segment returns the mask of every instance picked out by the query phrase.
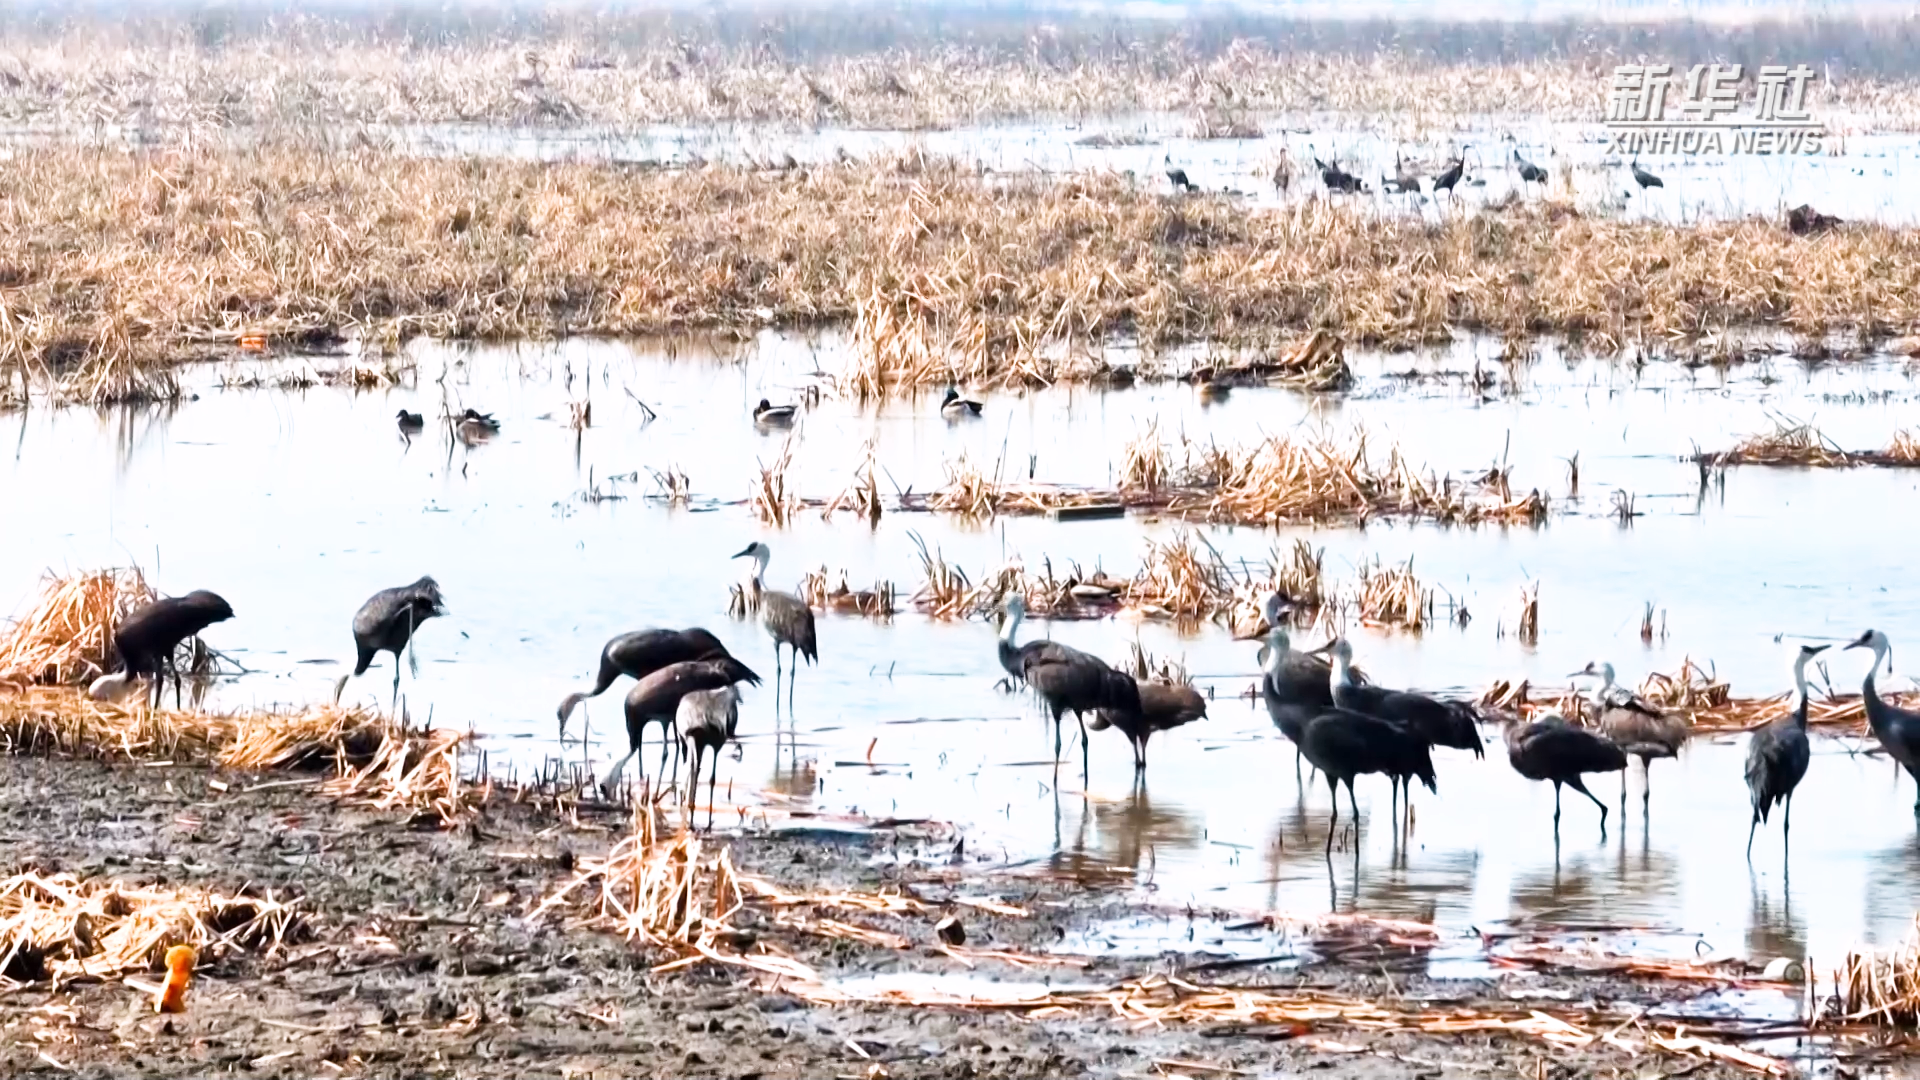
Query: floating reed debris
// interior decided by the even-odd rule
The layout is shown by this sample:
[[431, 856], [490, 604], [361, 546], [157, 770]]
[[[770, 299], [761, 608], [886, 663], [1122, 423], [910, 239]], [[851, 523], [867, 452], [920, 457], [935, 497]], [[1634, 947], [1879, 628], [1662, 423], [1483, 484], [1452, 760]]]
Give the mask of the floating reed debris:
[[1850, 456], [1810, 424], [1779, 418], [1773, 431], [1749, 436], [1729, 450], [1697, 455], [1695, 461], [1709, 466], [1752, 465], [1823, 467], [1844, 467], [1854, 463]]
[[0, 638], [0, 682], [11, 676], [16, 680], [48, 685], [76, 685], [85, 683], [118, 665], [111, 639], [120, 622], [135, 609], [158, 598], [137, 566], [71, 575], [43, 574], [40, 593], [26, 612], [14, 619]]
[[1146, 616], [1192, 619], [1208, 617], [1232, 604], [1238, 582], [1218, 552], [1200, 534], [1180, 528], [1168, 542], [1148, 541], [1141, 569], [1120, 593], [1124, 606]]
[[830, 584], [829, 570], [823, 565], [817, 572], [810, 572], [803, 576], [797, 594], [809, 607], [817, 610], [856, 615], [879, 620], [890, 619], [896, 612], [895, 589], [891, 582], [879, 581], [869, 590], [851, 590], [848, 573], [845, 569], [839, 570], [837, 584]]
[[1402, 566], [1382, 568], [1377, 560], [1360, 566], [1356, 605], [1363, 623], [1379, 626], [1395, 626], [1418, 632], [1431, 624], [1434, 616], [1434, 591], [1424, 586], [1413, 571], [1413, 559]]
[[783, 442], [780, 453], [771, 465], [760, 463], [759, 479], [751, 494], [750, 503], [759, 520], [776, 528], [785, 528], [801, 501], [788, 489], [787, 472], [791, 465], [796, 436], [790, 434]]
[[191, 945], [203, 956], [234, 950], [265, 952], [299, 941], [306, 928], [294, 902], [281, 903], [270, 896], [230, 896], [193, 889], [131, 884], [100, 878], [83, 879], [70, 874], [43, 875], [28, 872], [0, 881], [0, 975], [15, 982], [62, 981], [81, 977], [108, 978], [132, 972], [158, 970], [170, 946]]

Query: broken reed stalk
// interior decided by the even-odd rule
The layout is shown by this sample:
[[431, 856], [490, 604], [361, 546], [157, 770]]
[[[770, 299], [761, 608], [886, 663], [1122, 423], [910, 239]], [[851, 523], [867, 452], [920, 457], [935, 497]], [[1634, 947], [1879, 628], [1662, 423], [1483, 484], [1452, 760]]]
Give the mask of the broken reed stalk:
[[760, 464], [758, 482], [753, 490], [750, 501], [753, 509], [760, 521], [776, 528], [785, 528], [801, 501], [788, 489], [787, 476], [798, 435], [794, 433], [785, 439], [779, 454], [771, 465]]
[[74, 685], [84, 683], [119, 666], [112, 635], [120, 622], [137, 608], [158, 598], [139, 568], [131, 567], [70, 575], [43, 574], [40, 593], [27, 610], [12, 621], [0, 639], [0, 680], [51, 685]]
[[192, 944], [203, 956], [233, 950], [268, 952], [299, 940], [306, 928], [294, 902], [279, 902], [271, 894], [231, 896], [196, 889], [134, 884], [105, 879], [24, 872], [0, 882], [0, 975], [17, 982], [113, 977], [131, 972], [157, 970], [171, 945]]
[[1826, 1018], [1844, 1023], [1866, 1022], [1888, 1027], [1910, 1030], [1920, 1028], [1920, 917], [1903, 943], [1886, 951], [1862, 950], [1849, 951], [1835, 977], [1837, 1015]]
[[1431, 624], [1434, 608], [1434, 591], [1424, 586], [1413, 572], [1413, 559], [1402, 566], [1382, 569], [1377, 559], [1360, 567], [1356, 605], [1363, 622], [1374, 625], [1395, 626], [1418, 632]]
[[[1198, 339], [1260, 348], [1321, 328], [1355, 344], [1416, 345], [1475, 330], [1503, 335], [1572, 332], [1601, 354], [1640, 338], [1688, 339], [1706, 328], [1783, 325], [1797, 332], [1920, 325], [1920, 229], [1853, 226], [1809, 242], [1767, 222], [1673, 225], [1584, 218], [1531, 205], [1428, 222], [1311, 202], [1276, 211], [1217, 198], [1173, 200], [1117, 174], [979, 176], [971, 166], [924, 156], [787, 171], [732, 167], [638, 170], [581, 162], [475, 162], [364, 147], [318, 147], [282, 131], [138, 153], [64, 144], [23, 146], [0, 181], [0, 225], [13, 240], [0, 271], [9, 299], [0, 327], [0, 362], [87, 399], [177, 393], [120, 385], [173, 361], [236, 353], [242, 340], [296, 343], [319, 329], [483, 337], [643, 333], [746, 325], [852, 325], [857, 343], [836, 381], [855, 394], [918, 386], [1039, 384], [1110, 377], [1098, 348], [1125, 335], [1155, 354]], [[1033, 236], [1078, 237], [1072, 244], [1033, 243]]]
[[891, 582], [879, 581], [869, 590], [851, 590], [846, 569], [839, 571], [837, 584], [830, 585], [829, 570], [824, 565], [817, 571], [803, 575], [797, 594], [809, 607], [816, 610], [856, 615], [879, 620], [890, 619], [896, 612], [896, 591]]
[[1539, 633], [1539, 582], [1523, 587], [1521, 594], [1521, 605], [1517, 633], [1521, 642], [1528, 645], [1537, 644]]

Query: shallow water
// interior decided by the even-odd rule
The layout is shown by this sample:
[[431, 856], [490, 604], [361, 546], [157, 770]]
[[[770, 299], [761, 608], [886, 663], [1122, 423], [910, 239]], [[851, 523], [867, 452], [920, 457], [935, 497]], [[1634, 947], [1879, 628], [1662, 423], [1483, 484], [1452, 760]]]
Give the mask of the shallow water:
[[[1644, 816], [1636, 767], [1623, 815], [1617, 777], [1593, 785], [1612, 810], [1603, 838], [1593, 804], [1569, 792], [1557, 848], [1550, 791], [1512, 773], [1490, 728], [1487, 760], [1441, 750], [1438, 795], [1417, 794], [1408, 842], [1395, 842], [1383, 782], [1361, 781], [1362, 832], [1321, 855], [1330, 813], [1324, 788], [1296, 786], [1291, 751], [1252, 699], [1253, 651], [1213, 626], [1182, 638], [1171, 626], [1120, 620], [1030, 627], [1118, 660], [1136, 637], [1154, 655], [1182, 657], [1212, 701], [1210, 719], [1154, 741], [1147, 783], [1136, 789], [1122, 740], [1096, 735], [1084, 794], [1074, 747], [1055, 781], [1052, 731], [1023, 700], [998, 692], [992, 627], [901, 614], [889, 624], [822, 615], [820, 666], [804, 669], [776, 750], [770, 646], [761, 631], [725, 617], [733, 554], [754, 538], [771, 542], [776, 588], [821, 565], [912, 592], [921, 582], [913, 534], [977, 577], [1012, 556], [1132, 573], [1146, 541], [1172, 538], [1179, 526], [1135, 517], [1064, 525], [1026, 517], [970, 526], [942, 516], [888, 512], [878, 526], [803, 510], [790, 530], [770, 533], [739, 503], [785, 436], [757, 432], [746, 413], [761, 396], [791, 401], [817, 366], [835, 367], [837, 341], [767, 337], [725, 357], [608, 343], [478, 349], [420, 346], [411, 384], [387, 391], [220, 389], [239, 369], [190, 372], [198, 396], [171, 409], [24, 411], [0, 417], [15, 453], [0, 469], [11, 515], [0, 535], [0, 594], [27, 602], [39, 571], [139, 562], [162, 591], [219, 590], [238, 614], [205, 636], [250, 670], [215, 690], [219, 706], [321, 700], [351, 654], [348, 620], [369, 592], [433, 573], [452, 611], [419, 634], [420, 675], [402, 684], [412, 714], [484, 733], [494, 760], [528, 769], [554, 754], [603, 766], [620, 753], [618, 689], [585, 707], [589, 746], [556, 742], [554, 704], [589, 678], [605, 638], [640, 625], [708, 625], [769, 682], [746, 696], [741, 760], [721, 763], [721, 803], [763, 801], [762, 788], [819, 811], [951, 820], [965, 828], [967, 857], [1147, 887], [1158, 902], [1216, 909], [1353, 910], [1433, 920], [1454, 930], [1506, 921], [1640, 926], [1723, 953], [1815, 955], [1904, 936], [1920, 881], [1910, 782], [1848, 740], [1817, 739], [1815, 765], [1796, 799], [1793, 859], [1783, 864], [1777, 823], [1746, 858], [1741, 739], [1700, 739], [1676, 762], [1658, 762]], [[1691, 657], [1709, 662], [1744, 695], [1784, 690], [1788, 653], [1799, 640], [1840, 641], [1872, 624], [1901, 644], [1920, 632], [1920, 612], [1902, 590], [1917, 472], [1738, 469], [1705, 496], [1684, 453], [1769, 427], [1776, 412], [1811, 418], [1844, 447], [1878, 448], [1908, 419], [1913, 396], [1904, 366], [1879, 361], [1809, 367], [1785, 358], [1720, 370], [1541, 357], [1480, 395], [1464, 374], [1497, 367], [1493, 343], [1469, 341], [1438, 355], [1350, 355], [1360, 384], [1341, 399], [1247, 389], [1210, 404], [1184, 384], [988, 395], [985, 420], [951, 427], [930, 393], [876, 410], [829, 398], [803, 412], [790, 483], [805, 496], [832, 497], [875, 443], [884, 491], [935, 488], [960, 454], [1046, 480], [1105, 484], [1124, 445], [1145, 429], [1228, 443], [1294, 430], [1367, 431], [1373, 444], [1462, 479], [1507, 455], [1517, 490], [1539, 487], [1557, 501], [1546, 528], [1208, 529], [1204, 534], [1228, 559], [1262, 563], [1274, 542], [1325, 545], [1328, 574], [1348, 584], [1361, 560], [1405, 561], [1472, 611], [1472, 623], [1419, 636], [1353, 629], [1359, 659], [1383, 684], [1464, 690], [1520, 675], [1551, 687], [1593, 656], [1611, 658], [1627, 683]], [[400, 407], [439, 414], [444, 405], [494, 411], [502, 434], [471, 448], [431, 431], [407, 445], [392, 428]], [[675, 511], [645, 498], [650, 468], [688, 472], [694, 507]], [[1541, 584], [1541, 639], [1529, 648], [1511, 635], [1522, 585]], [[622, 501], [579, 502], [589, 479], [638, 472]], [[385, 657], [348, 694], [384, 704], [392, 669]], [[595, 426], [576, 437], [564, 417], [591, 379]], [[1866, 666], [1859, 653], [1828, 653], [1835, 682], [1852, 689]], [[1668, 636], [1643, 646], [1637, 628], [1645, 601], [1664, 611]], [[1634, 491], [1642, 517], [1624, 527], [1609, 516], [1613, 489]], [[1566, 457], [1579, 453], [1582, 499], [1568, 504]]]
[[[1324, 192], [1314, 158], [1336, 162], [1375, 189], [1371, 195], [1341, 197], [1383, 212], [1438, 218], [1518, 195], [1536, 198], [1540, 186], [1524, 184], [1512, 159], [1514, 152], [1549, 172], [1551, 191], [1588, 211], [1671, 222], [1778, 215], [1805, 202], [1840, 218], [1908, 225], [1920, 220], [1905, 176], [1920, 173], [1920, 134], [1882, 132], [1872, 117], [1822, 116], [1830, 131], [1825, 152], [1813, 155], [1640, 155], [1639, 164], [1662, 179], [1662, 188], [1639, 189], [1601, 124], [1552, 123], [1511, 117], [1383, 118], [1366, 125], [1344, 116], [1256, 116], [1257, 139], [1194, 139], [1187, 116], [1144, 114], [1078, 122], [1011, 123], [915, 132], [829, 128], [809, 132], [757, 127], [651, 126], [635, 130], [524, 128], [439, 125], [387, 129], [384, 133], [409, 150], [430, 154], [685, 165], [702, 161], [772, 164], [789, 154], [803, 166], [912, 151], [971, 162], [994, 172], [1121, 172], [1164, 189], [1167, 164], [1178, 166], [1203, 191], [1235, 193], [1263, 205], [1280, 205]], [[1394, 175], [1397, 154], [1424, 166], [1426, 196], [1383, 195], [1383, 178]], [[1467, 179], [1456, 200], [1431, 197], [1431, 182], [1456, 152], [1467, 154]], [[1276, 190], [1271, 179], [1284, 151], [1295, 172], [1286, 191]], [[1604, 103], [1605, 87], [1595, 86], [1595, 115]]]

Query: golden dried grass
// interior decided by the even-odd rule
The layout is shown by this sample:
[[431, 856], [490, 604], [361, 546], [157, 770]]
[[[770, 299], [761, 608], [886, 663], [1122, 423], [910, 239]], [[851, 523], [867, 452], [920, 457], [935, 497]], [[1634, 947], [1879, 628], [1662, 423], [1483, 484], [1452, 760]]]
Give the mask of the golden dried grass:
[[837, 581], [829, 575], [828, 567], [822, 566], [818, 571], [808, 572], [802, 578], [796, 594], [810, 607], [816, 610], [855, 615], [885, 621], [896, 613], [896, 590], [891, 582], [877, 581], [870, 590], [853, 590], [850, 586], [848, 573], [844, 568], [838, 572]]
[[1216, 198], [1169, 200], [1118, 175], [984, 177], [935, 159], [905, 171], [888, 161], [785, 171], [734, 168], [626, 170], [586, 163], [475, 162], [351, 147], [315, 148], [264, 137], [238, 149], [210, 140], [152, 154], [69, 146], [22, 148], [0, 180], [0, 227], [11, 237], [7, 315], [0, 319], [0, 355], [85, 398], [131, 394], [119, 372], [216, 352], [245, 335], [292, 335], [325, 326], [378, 337], [395, 328], [458, 337], [624, 334], [745, 325], [854, 324], [856, 342], [840, 385], [865, 394], [918, 385], [1060, 382], [1104, 376], [1097, 346], [1124, 335], [1155, 349], [1196, 340], [1263, 346], [1306, 329], [1325, 329], [1355, 344], [1414, 344], [1475, 330], [1502, 335], [1572, 332], [1603, 353], [1637, 337], [1682, 339], [1738, 325], [1780, 326], [1797, 333], [1920, 327], [1920, 230], [1859, 226], [1808, 242], [1765, 222], [1675, 225], [1555, 216], [1532, 206], [1432, 223], [1314, 203], [1274, 211]]
[[1904, 942], [1889, 950], [1850, 950], [1835, 975], [1835, 1005], [1839, 1014], [1829, 1018], [1843, 1022], [1865, 1022], [1902, 1029], [1920, 1028], [1920, 916]]
[[1364, 624], [1392, 626], [1420, 632], [1432, 623], [1434, 607], [1434, 591], [1424, 586], [1413, 571], [1413, 561], [1410, 557], [1405, 565], [1383, 568], [1377, 560], [1360, 565], [1355, 606]]
[[[1696, 731], [1746, 732], [1775, 720], [1793, 706], [1790, 692], [1754, 697], [1737, 696], [1728, 684], [1688, 657], [1674, 673], [1651, 672], [1642, 680], [1637, 692], [1644, 699], [1666, 711], [1683, 716]], [[1543, 711], [1554, 711], [1568, 717], [1582, 716], [1585, 698], [1571, 688], [1558, 688], [1536, 699], [1533, 687], [1525, 680], [1497, 680], [1478, 698], [1481, 705], [1527, 717]], [[1828, 692], [1809, 699], [1808, 726], [1838, 733], [1861, 735], [1868, 731], [1861, 695]], [[1889, 701], [1912, 709], [1920, 693], [1882, 694]]]
[[1853, 458], [1812, 425], [1784, 418], [1777, 418], [1774, 430], [1753, 435], [1742, 440], [1730, 450], [1700, 455], [1697, 460], [1709, 466], [1752, 465], [1822, 467], [1843, 467], [1854, 464]]
[[784, 528], [802, 503], [790, 490], [787, 483], [787, 472], [791, 465], [798, 434], [788, 436], [783, 442], [780, 452], [771, 465], [760, 463], [759, 476], [750, 496], [750, 504], [757, 518], [763, 523], [776, 528]]
[[187, 943], [204, 955], [229, 950], [270, 951], [298, 939], [305, 927], [294, 902], [281, 903], [270, 896], [231, 896], [188, 888], [128, 884], [106, 879], [24, 872], [0, 882], [0, 973], [15, 981], [65, 980], [82, 977], [102, 978], [159, 968], [169, 947]]
[[11, 675], [28, 682], [53, 685], [69, 685], [88, 682], [117, 664], [112, 635], [122, 619], [157, 596], [136, 566], [70, 575], [44, 574], [39, 594], [24, 613], [13, 620], [0, 638], [0, 679]]

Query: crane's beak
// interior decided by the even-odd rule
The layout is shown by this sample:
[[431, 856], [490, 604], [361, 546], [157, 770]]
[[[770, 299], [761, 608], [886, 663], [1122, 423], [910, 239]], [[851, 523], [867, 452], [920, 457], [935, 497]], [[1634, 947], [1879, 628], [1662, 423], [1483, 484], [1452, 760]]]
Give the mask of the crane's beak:
[[1871, 632], [1862, 634], [1858, 639], [1843, 647], [1848, 650], [1867, 647], [1871, 644]]
[[734, 559], [745, 557], [751, 554], [753, 549], [751, 543], [748, 547], [730, 557]]
[[1802, 646], [1808, 655], [1815, 655], [1828, 649], [1831, 645], [1825, 644], [1817, 646]]

